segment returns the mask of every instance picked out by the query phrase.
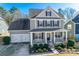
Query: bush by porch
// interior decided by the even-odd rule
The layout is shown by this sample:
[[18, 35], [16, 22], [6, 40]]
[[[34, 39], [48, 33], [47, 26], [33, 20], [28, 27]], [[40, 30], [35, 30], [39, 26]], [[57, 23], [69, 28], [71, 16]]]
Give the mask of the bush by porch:
[[31, 48], [31, 53], [41, 53], [51, 51], [51, 50], [48, 45], [49, 44], [33, 44], [33, 46]]

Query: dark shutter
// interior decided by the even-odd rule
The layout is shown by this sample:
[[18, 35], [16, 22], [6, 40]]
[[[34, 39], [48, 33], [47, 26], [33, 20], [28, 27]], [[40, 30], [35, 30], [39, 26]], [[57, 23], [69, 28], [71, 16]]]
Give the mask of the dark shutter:
[[50, 12], [50, 17], [51, 15], [51, 10]]
[[35, 38], [35, 36], [33, 32], [33, 41]]
[[52, 26], [52, 21], [50, 21], [50, 26]]
[[38, 24], [38, 28], [39, 26], [39, 19], [38, 22], [37, 21]]
[[52, 21], [53, 25], [54, 28], [54, 21]]
[[43, 38], [43, 32], [42, 34], [42, 40]]
[[57, 21], [57, 26], [59, 26], [59, 21]]
[[44, 19], [43, 21], [43, 28], [44, 26]]
[[46, 12], [46, 17], [47, 15], [47, 10]]

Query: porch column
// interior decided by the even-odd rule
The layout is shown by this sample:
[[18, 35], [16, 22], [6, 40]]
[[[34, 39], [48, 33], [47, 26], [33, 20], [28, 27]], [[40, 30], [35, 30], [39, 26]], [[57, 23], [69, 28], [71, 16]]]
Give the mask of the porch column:
[[47, 32], [45, 32], [45, 42], [47, 45]]
[[54, 33], [54, 45], [55, 43], [55, 31]]
[[52, 44], [52, 31], [50, 34], [50, 40]]
[[66, 43], [67, 41], [67, 30], [66, 32]]
[[30, 37], [30, 45], [33, 46], [33, 41], [32, 43], [33, 39], [33, 33], [31, 31], [30, 35], [31, 39]]
[[64, 37], [64, 30], [62, 33], [62, 39], [64, 39], [63, 42], [65, 40]]

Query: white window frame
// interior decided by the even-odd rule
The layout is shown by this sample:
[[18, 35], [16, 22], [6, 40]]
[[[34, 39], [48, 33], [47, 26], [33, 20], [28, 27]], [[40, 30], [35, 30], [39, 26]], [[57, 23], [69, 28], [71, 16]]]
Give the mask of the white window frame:
[[70, 24], [68, 24], [67, 27], [68, 30], [71, 30], [72, 29], [72, 25]]

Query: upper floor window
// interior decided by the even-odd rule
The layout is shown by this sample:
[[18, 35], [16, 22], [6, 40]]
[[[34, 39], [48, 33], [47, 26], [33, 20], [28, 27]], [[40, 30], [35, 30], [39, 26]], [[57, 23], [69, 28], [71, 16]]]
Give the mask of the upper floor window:
[[37, 24], [39, 24], [36, 26], [41, 27], [59, 27], [59, 20], [55, 21], [57, 20], [53, 21], [55, 20], [47, 20], [49, 21], [45, 20], [41, 21], [38, 20]]
[[47, 26], [50, 26], [51, 25], [50, 21], [47, 21]]
[[68, 24], [67, 27], [67, 29], [70, 29], [68, 30], [72, 29], [72, 25], [70, 24]]
[[58, 20], [53, 22], [54, 23], [53, 26], [59, 26], [59, 21]]
[[46, 11], [46, 16], [51, 16], [51, 11], [49, 10]]
[[43, 26], [43, 21], [38, 21], [38, 26]]

